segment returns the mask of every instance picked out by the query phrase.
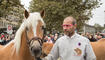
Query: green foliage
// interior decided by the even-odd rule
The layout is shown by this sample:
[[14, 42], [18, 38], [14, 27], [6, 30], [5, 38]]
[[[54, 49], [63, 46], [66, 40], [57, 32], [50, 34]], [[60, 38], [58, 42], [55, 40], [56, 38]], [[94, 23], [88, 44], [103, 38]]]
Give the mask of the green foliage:
[[99, 32], [100, 30], [100, 32], [105, 28], [100, 25], [96, 23], [97, 24], [94, 24], [95, 27], [97, 32]]
[[0, 19], [1, 17], [6, 19], [9, 20], [11, 19], [9, 18], [7, 17], [9, 16], [13, 16], [15, 19], [15, 17], [21, 19], [23, 18], [23, 12], [24, 10], [22, 5], [21, 5], [19, 0], [1, 0], [0, 3]]
[[85, 1], [81, 0], [33, 0], [31, 1], [30, 10], [31, 12], [38, 11], [40, 11], [44, 9], [46, 13], [46, 15], [44, 19], [47, 26], [47, 29], [51, 31], [53, 29], [55, 29], [59, 31], [62, 31], [62, 27], [61, 26], [64, 18], [68, 16], [73, 16], [77, 21], [77, 25], [78, 23], [77, 27], [77, 31], [78, 30], [82, 27], [86, 20], [87, 22], [91, 16], [92, 18], [91, 10], [95, 8], [99, 7], [100, 3], [99, 5], [99, 1], [95, 0], [83, 0]]

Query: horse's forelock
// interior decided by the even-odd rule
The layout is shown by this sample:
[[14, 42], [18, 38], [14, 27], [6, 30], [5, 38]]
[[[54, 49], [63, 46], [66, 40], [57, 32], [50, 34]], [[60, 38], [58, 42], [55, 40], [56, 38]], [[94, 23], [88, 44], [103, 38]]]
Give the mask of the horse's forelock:
[[29, 22], [32, 24], [32, 25], [34, 33], [34, 36], [36, 36], [36, 29], [38, 22], [39, 19], [45, 26], [45, 24], [39, 12], [34, 12], [36, 13], [31, 14], [33, 13], [29, 14], [32, 16], [28, 17], [31, 19], [29, 20], [33, 20]]

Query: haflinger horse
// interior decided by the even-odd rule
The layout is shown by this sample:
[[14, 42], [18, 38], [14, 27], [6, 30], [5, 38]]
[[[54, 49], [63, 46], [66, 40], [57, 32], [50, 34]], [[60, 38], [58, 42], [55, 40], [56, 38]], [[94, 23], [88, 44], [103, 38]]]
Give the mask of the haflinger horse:
[[103, 38], [95, 42], [91, 42], [92, 47], [96, 56], [96, 59], [99, 60], [105, 60], [105, 38]]
[[[42, 46], [42, 53], [41, 58], [43, 58], [47, 56], [50, 52], [53, 47], [54, 44], [52, 43], [44, 42]], [[56, 59], [59, 60], [60, 60], [60, 58]]]
[[[35, 58], [40, 57], [41, 53], [41, 42], [39, 42], [43, 40], [41, 40], [43, 37], [43, 30], [42, 28], [45, 24], [43, 20], [44, 13], [44, 9], [43, 11], [39, 13], [40, 12], [29, 13], [29, 12], [25, 10], [25, 18], [19, 29], [17, 30], [14, 40], [13, 40], [7, 44], [8, 45], [2, 46], [0, 44], [0, 60], [38, 60]], [[31, 48], [30, 46], [31, 44]], [[35, 42], [32, 42], [33, 41]]]
[[42, 53], [41, 58], [42, 58], [48, 55], [50, 52], [53, 46], [53, 43], [44, 42], [42, 46]]

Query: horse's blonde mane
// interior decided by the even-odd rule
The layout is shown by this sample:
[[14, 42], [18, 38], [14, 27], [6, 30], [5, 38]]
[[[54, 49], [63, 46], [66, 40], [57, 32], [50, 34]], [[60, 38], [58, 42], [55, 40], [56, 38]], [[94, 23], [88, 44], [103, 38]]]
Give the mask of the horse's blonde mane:
[[16, 48], [16, 53], [18, 53], [21, 45], [21, 40], [22, 32], [26, 29], [24, 28], [32, 26], [33, 27], [34, 35], [35, 37], [36, 35], [36, 29], [35, 31], [36, 27], [36, 26], [38, 22], [38, 20], [41, 20], [43, 24], [44, 22], [42, 18], [41, 19], [40, 13], [36, 12], [34, 13], [30, 13], [29, 17], [26, 19], [24, 19], [24, 20], [20, 27], [17, 31], [14, 39], [14, 48]]

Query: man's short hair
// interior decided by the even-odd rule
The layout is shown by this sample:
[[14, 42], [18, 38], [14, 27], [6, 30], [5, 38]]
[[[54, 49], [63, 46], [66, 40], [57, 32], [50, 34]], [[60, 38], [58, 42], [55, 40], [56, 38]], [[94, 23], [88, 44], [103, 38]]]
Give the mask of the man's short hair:
[[72, 23], [73, 25], [77, 24], [75, 18]]
[[77, 24], [76, 21], [76, 19], [72, 16], [67, 16], [73, 19], [72, 25], [73, 23], [73, 25]]

